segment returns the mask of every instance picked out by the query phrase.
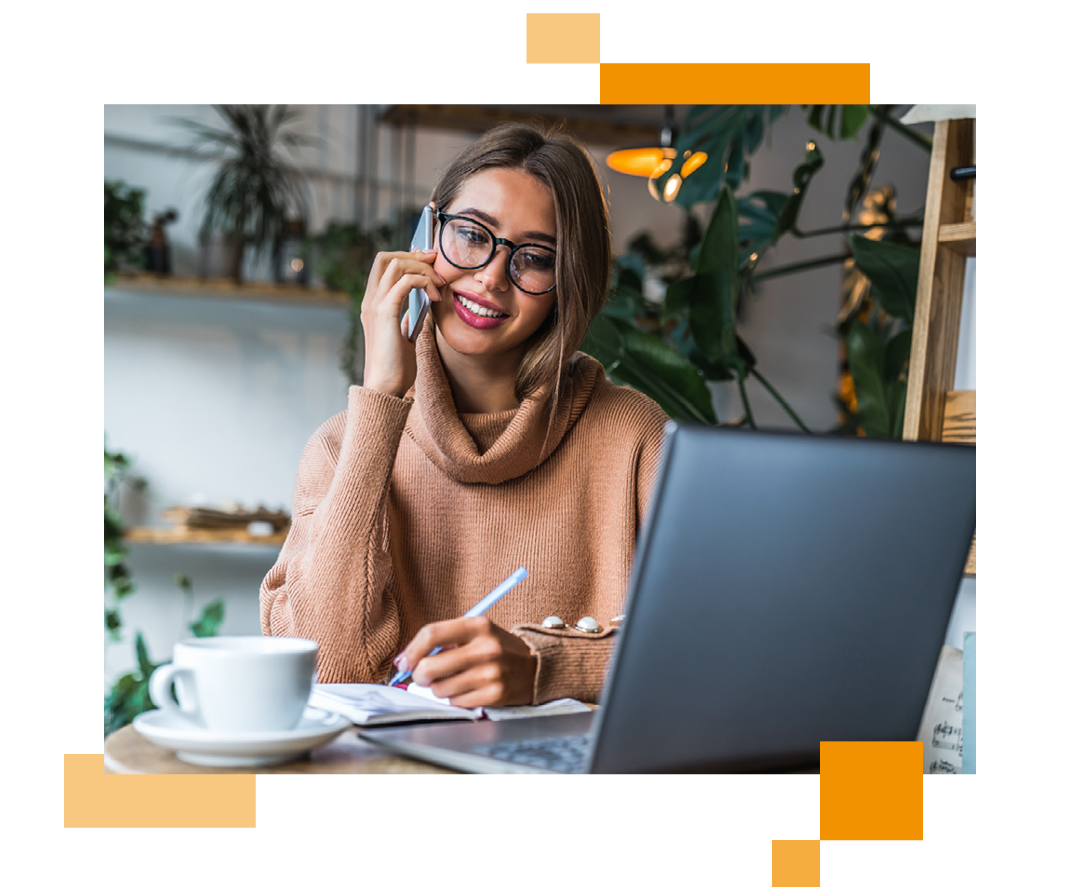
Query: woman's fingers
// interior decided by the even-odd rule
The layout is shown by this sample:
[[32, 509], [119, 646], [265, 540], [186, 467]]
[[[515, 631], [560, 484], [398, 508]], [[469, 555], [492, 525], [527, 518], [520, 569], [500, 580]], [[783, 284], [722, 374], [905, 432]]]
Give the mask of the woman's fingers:
[[[496, 664], [489, 662], [466, 666], [455, 674], [441, 676], [422, 686], [431, 687], [433, 693], [436, 697], [453, 699], [468, 692], [497, 685], [500, 679], [500, 670]], [[448, 653], [462, 652], [458, 651], [448, 651]]]
[[[417, 684], [431, 688], [436, 696], [450, 698], [454, 705], [510, 705], [531, 703], [537, 662], [522, 640], [481, 617], [462, 617], [457, 619], [425, 625], [394, 662], [399, 671], [409, 671]], [[483, 699], [483, 703], [459, 702], [466, 699], [470, 701]], [[436, 647], [441, 651], [434, 656], [429, 655]]]
[[[498, 663], [501, 657], [502, 651], [496, 639], [476, 638], [455, 648], [445, 648], [434, 656], [427, 656], [419, 660], [413, 672], [413, 679], [423, 686], [430, 686], [438, 680], [459, 674], [484, 663]], [[450, 696], [447, 694], [440, 694], [437, 696]]]
[[433, 623], [423, 626], [402, 653], [394, 661], [399, 671], [415, 671], [419, 663], [437, 647], [444, 649], [454, 645], [465, 645], [487, 624], [487, 620], [480, 618], [459, 617], [455, 619]]
[[440, 301], [439, 287], [446, 283], [432, 266], [438, 253], [417, 251], [413, 252], [382, 252], [377, 255], [371, 269], [361, 307], [361, 321], [364, 332], [365, 359], [363, 385], [377, 391], [399, 397], [403, 397], [415, 381], [416, 371], [415, 347], [408, 339], [407, 321], [402, 321], [402, 310], [406, 307], [410, 290], [423, 290], [431, 303]]

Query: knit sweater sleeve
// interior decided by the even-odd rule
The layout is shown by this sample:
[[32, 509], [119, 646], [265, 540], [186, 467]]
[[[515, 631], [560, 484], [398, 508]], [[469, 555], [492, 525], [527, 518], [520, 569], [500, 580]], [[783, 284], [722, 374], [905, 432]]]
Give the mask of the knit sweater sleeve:
[[260, 589], [261, 628], [265, 635], [302, 637], [318, 641], [318, 675], [320, 681], [377, 681], [386, 676], [399, 633], [399, 616], [387, 589], [392, 564], [384, 545], [387, 494], [397, 449], [412, 402], [353, 385], [350, 389], [343, 433], [339, 416], [321, 427], [308, 442], [300, 460], [294, 490], [292, 525], [278, 559], [267, 575]]
[[[607, 669], [614, 651], [618, 627], [605, 619], [597, 619], [603, 630], [595, 633], [581, 632], [571, 628], [554, 630], [533, 624], [520, 625], [512, 631], [527, 644], [537, 661], [533, 703], [538, 704], [565, 697], [571, 697], [590, 703], [599, 702]], [[634, 480], [634, 507], [636, 531], [639, 537], [650, 504], [663, 441], [663, 427], [668, 418], [661, 409], [650, 401], [647, 415], [630, 474]]]

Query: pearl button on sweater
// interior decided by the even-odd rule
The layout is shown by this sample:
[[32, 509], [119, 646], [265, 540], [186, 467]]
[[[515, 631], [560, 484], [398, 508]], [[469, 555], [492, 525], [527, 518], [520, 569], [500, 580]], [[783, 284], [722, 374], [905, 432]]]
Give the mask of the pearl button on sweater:
[[303, 450], [295, 482], [292, 525], [280, 555], [260, 589], [263, 634], [312, 638], [319, 643], [318, 680], [385, 682], [392, 673], [391, 662], [425, 623], [459, 617], [518, 566], [525, 566], [530, 576], [487, 613], [489, 620], [523, 638], [538, 661], [533, 700], [538, 703], [566, 696], [596, 702], [614, 642], [614, 629], [604, 626], [597, 632], [542, 628], [545, 617], [610, 619], [621, 613], [634, 547], [652, 489], [667, 415], [646, 395], [608, 382], [598, 361], [579, 353], [569, 360], [553, 423], [547, 386], [526, 397], [518, 409], [490, 414], [457, 414], [429, 321], [417, 341], [417, 385], [402, 399], [353, 385], [346, 410], [320, 427]]

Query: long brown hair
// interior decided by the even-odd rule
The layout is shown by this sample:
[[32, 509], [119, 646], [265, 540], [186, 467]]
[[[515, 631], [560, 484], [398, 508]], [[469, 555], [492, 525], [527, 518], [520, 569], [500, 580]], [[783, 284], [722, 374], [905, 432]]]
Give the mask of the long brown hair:
[[558, 396], [566, 360], [578, 349], [593, 318], [599, 313], [608, 292], [612, 255], [609, 216], [600, 183], [588, 153], [579, 141], [555, 127], [546, 128], [531, 124], [509, 123], [494, 127], [469, 146], [448, 166], [431, 195], [437, 209], [443, 210], [456, 199], [468, 178], [489, 168], [508, 168], [526, 172], [542, 183], [552, 196], [556, 219], [556, 302], [552, 312], [533, 336], [518, 371], [515, 388], [519, 400], [547, 382], [553, 383], [552, 397]]

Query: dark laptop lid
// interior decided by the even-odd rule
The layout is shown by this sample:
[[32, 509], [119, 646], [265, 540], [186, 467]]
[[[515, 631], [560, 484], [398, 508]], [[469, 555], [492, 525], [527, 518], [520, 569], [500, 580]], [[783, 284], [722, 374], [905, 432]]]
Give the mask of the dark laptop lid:
[[603, 695], [591, 771], [608, 772], [753, 769], [817, 761], [821, 740], [914, 740], [975, 526], [975, 449], [964, 446], [756, 432], [670, 425], [653, 504], [638, 549], [628, 593], [627, 616]]

